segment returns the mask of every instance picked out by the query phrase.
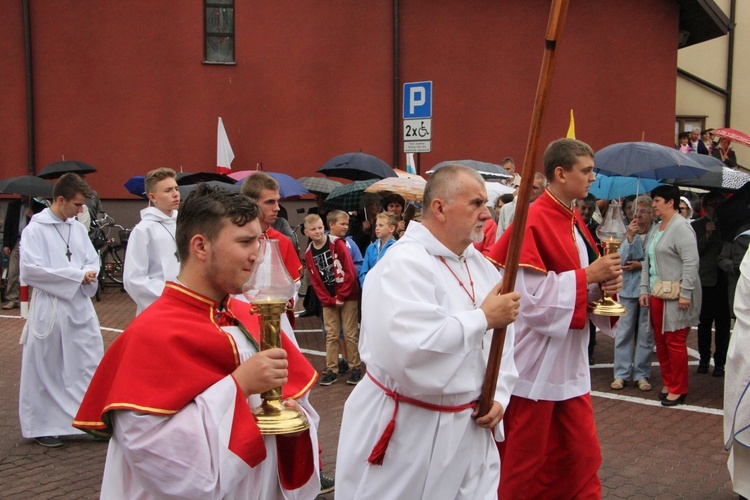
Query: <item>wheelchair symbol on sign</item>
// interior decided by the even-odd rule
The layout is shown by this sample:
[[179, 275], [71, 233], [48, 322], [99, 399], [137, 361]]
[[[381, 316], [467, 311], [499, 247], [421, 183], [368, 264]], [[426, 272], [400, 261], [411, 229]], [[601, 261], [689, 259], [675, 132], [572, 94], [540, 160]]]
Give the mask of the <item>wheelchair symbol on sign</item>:
[[421, 120], [419, 128], [413, 127], [407, 124], [406, 127], [406, 137], [418, 137], [423, 138], [429, 135], [429, 130], [424, 126], [425, 122]]

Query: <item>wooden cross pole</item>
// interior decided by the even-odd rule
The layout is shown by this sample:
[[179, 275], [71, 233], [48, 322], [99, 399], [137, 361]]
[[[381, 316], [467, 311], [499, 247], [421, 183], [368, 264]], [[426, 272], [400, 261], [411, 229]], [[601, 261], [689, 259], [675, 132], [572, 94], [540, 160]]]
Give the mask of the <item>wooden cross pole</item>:
[[[534, 170], [537, 149], [550, 89], [556, 49], [560, 39], [568, 8], [569, 0], [552, 0], [545, 40], [545, 47], [525, 155], [521, 179], [510, 237], [511, 241], [507, 256], [501, 291], [504, 295], [514, 290], [523, 237], [527, 216], [535, 171]], [[487, 371], [485, 377], [479, 405], [478, 416], [484, 416], [490, 411], [494, 398], [506, 334], [506, 327], [493, 331]]]

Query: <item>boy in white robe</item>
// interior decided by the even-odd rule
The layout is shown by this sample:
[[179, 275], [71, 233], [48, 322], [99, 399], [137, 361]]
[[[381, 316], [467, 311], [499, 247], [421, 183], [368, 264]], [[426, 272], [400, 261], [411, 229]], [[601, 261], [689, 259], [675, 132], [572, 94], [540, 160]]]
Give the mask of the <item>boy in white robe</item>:
[[28, 319], [22, 336], [23, 352], [20, 383], [19, 410], [22, 435], [48, 447], [58, 447], [64, 445], [57, 435], [81, 434], [71, 424], [83, 396], [103, 353], [103, 344], [97, 315], [90, 298], [96, 293], [99, 258], [89, 239], [85, 227], [73, 218], [83, 210], [86, 198], [91, 193], [88, 186], [77, 174], [66, 174], [57, 181], [53, 189], [54, 204], [33, 217], [24, 231], [20, 255], [20, 278], [33, 288]]
[[167, 168], [160, 168], [148, 172], [144, 179], [146, 196], [153, 205], [141, 210], [141, 221], [134, 228], [129, 237], [124, 266], [123, 279], [124, 288], [137, 304], [136, 316], [140, 313], [160, 296], [167, 281], [174, 280], [179, 271], [179, 262], [175, 237], [176, 221], [180, 199], [175, 170]]
[[517, 314], [519, 293], [499, 294], [501, 275], [473, 246], [471, 241], [483, 239], [483, 224], [491, 218], [483, 179], [475, 171], [459, 165], [442, 167], [429, 180], [425, 190], [423, 223], [412, 222], [402, 237], [372, 270], [363, 290], [360, 347], [368, 372], [346, 401], [340, 433], [337, 461], [337, 498], [348, 499], [388, 498], [409, 499], [443, 498], [460, 499], [496, 499], [500, 462], [494, 439], [502, 439], [501, 419], [516, 377], [513, 355], [513, 328], [508, 328], [494, 402], [488, 414], [477, 419], [475, 404], [480, 395], [487, 366], [491, 336], [486, 332], [510, 324]]

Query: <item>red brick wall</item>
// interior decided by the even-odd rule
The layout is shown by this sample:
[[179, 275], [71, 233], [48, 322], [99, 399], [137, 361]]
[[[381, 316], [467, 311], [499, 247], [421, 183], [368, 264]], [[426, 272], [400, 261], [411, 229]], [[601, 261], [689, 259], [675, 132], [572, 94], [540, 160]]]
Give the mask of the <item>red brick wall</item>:
[[[236, 156], [234, 170], [253, 168], [261, 160], [266, 170], [282, 171], [295, 176], [308, 175], [332, 155], [361, 149], [391, 163], [393, 156], [392, 4], [388, 1], [312, 1], [236, 2], [236, 66], [202, 65], [202, 1], [194, 0], [175, 2], [114, 2], [60, 0], [31, 3], [35, 91], [36, 170], [59, 158], [83, 159], [101, 170], [89, 179], [103, 198], [130, 198], [121, 185], [130, 177], [162, 165], [194, 172], [215, 168], [217, 116], [222, 117]], [[549, 0], [527, 0], [523, 2], [401, 0], [401, 82], [433, 80], [433, 153], [422, 155], [422, 170], [441, 160], [468, 158], [496, 161], [509, 154], [522, 161], [541, 60]], [[566, 133], [570, 108], [575, 110], [578, 137], [597, 149], [613, 142], [645, 139], [666, 144], [672, 140], [675, 103], [678, 9], [676, 0], [631, 3], [594, 0], [572, 1], [559, 52], [549, 110], [542, 136], [542, 145]], [[3, 0], [0, 21], [0, 86], [4, 95], [0, 112], [0, 164], [3, 176], [26, 173], [26, 119], [22, 21], [20, 1]]]

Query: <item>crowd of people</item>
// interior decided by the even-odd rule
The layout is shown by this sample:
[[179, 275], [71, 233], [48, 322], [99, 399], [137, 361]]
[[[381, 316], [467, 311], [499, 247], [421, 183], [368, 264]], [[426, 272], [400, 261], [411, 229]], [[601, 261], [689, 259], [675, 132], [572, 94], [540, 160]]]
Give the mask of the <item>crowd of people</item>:
[[[618, 253], [604, 253], [596, 233], [608, 203], [588, 194], [594, 179], [594, 150], [573, 138], [550, 143], [534, 180], [514, 292], [499, 293], [512, 233], [517, 198], [508, 195], [489, 200], [482, 175], [458, 163], [441, 167], [429, 178], [420, 205], [396, 195], [364, 199], [360, 213], [315, 209], [303, 219], [308, 244], [300, 253], [296, 239], [279, 231], [279, 185], [262, 171], [246, 178], [239, 194], [202, 184], [181, 201], [173, 170], [162, 168], [148, 172], [144, 182], [149, 203], [131, 234], [125, 260], [124, 286], [137, 305], [136, 318], [104, 353], [97, 317], [90, 299], [96, 289], [99, 260], [84, 228], [74, 220], [92, 193], [84, 179], [67, 173], [55, 185], [52, 205], [36, 215], [28, 199], [19, 204], [20, 275], [34, 290], [24, 336], [19, 410], [23, 436], [50, 448], [64, 445], [59, 436], [85, 432], [110, 441], [102, 488], [102, 497], [310, 498], [333, 489], [333, 481], [323, 473], [317, 431], [320, 419], [307, 398], [313, 385], [332, 386], [343, 374], [354, 388], [344, 407], [337, 454], [337, 495], [341, 498], [600, 498], [599, 470], [602, 460], [593, 414], [590, 371], [597, 332], [614, 338], [614, 391], [633, 383], [642, 391], [652, 391], [651, 360], [655, 345], [662, 378], [658, 398], [666, 408], [685, 403], [688, 392], [687, 334], [697, 325], [700, 359], [697, 372], [725, 378], [737, 408], [744, 395], [738, 387], [747, 376], [747, 352], [730, 342], [731, 296], [748, 287], [746, 250], [750, 231], [747, 217], [730, 226], [720, 224], [726, 195], [709, 192], [697, 203], [669, 184], [617, 202], [627, 229]], [[257, 258], [260, 239], [278, 240], [284, 266], [297, 287], [281, 320], [282, 348], [259, 350], [259, 319], [238, 305]], [[305, 414], [310, 428], [292, 435], [262, 435], [252, 415], [264, 391], [282, 386], [285, 404]], [[325, 371], [318, 374], [300, 351], [294, 332], [298, 295], [304, 295], [307, 313], [320, 316], [326, 349]], [[477, 404], [488, 367], [492, 329], [506, 329], [497, 385], [487, 412], [480, 416]], [[592, 313], [591, 304], [606, 294], [617, 298], [628, 312], [622, 319]], [[750, 460], [745, 449], [732, 448], [732, 477], [748, 473]], [[747, 293], [736, 301], [740, 337], [748, 334]], [[516, 190], [521, 182], [511, 157], [501, 163], [511, 175], [505, 186]], [[707, 154], [728, 149], [695, 142], [691, 134], [683, 146]], [[11, 236], [3, 245], [10, 255], [16, 246]], [[747, 495], [746, 485], [736, 480], [737, 491]], [[299, 294], [303, 277], [311, 285]]]

